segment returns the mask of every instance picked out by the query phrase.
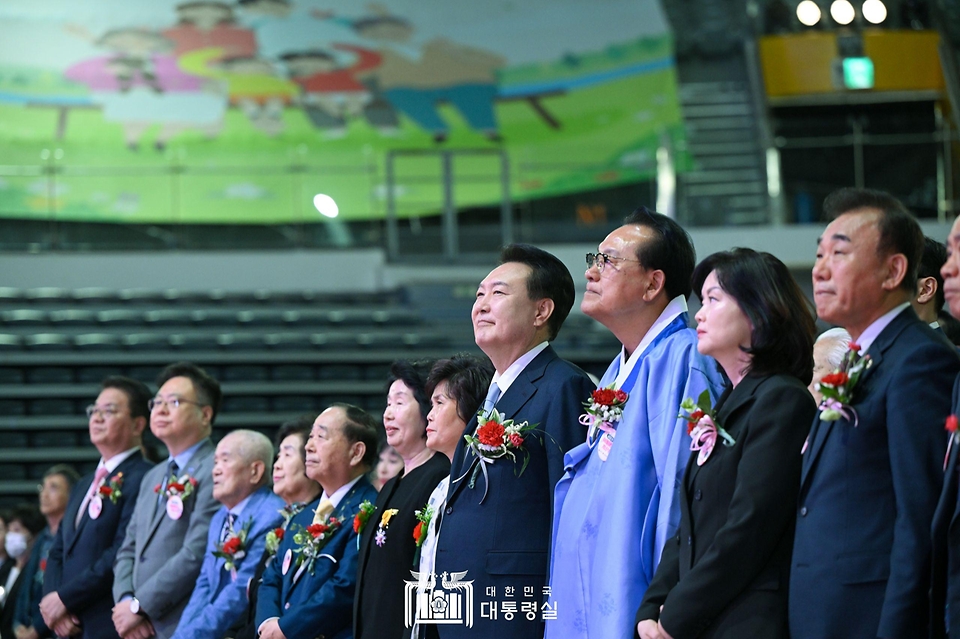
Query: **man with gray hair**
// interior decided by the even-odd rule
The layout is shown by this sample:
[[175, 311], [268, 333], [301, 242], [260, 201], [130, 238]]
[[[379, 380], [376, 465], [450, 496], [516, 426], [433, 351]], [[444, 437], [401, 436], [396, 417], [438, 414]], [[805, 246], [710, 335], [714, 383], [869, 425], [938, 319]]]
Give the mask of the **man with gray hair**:
[[258, 559], [263, 555], [267, 535], [282, 523], [281, 511], [286, 504], [268, 487], [269, 477], [266, 471], [272, 467], [274, 451], [270, 440], [261, 433], [249, 430], [236, 430], [225, 436], [216, 447], [213, 469], [213, 497], [223, 505], [212, 519], [199, 578], [172, 639], [220, 638], [243, 613], [247, 607], [246, 586], [256, 571]]
[[814, 362], [813, 375], [808, 388], [819, 406], [822, 398], [818, 385], [824, 376], [834, 372], [840, 367], [842, 360], [848, 349], [848, 345], [851, 340], [849, 333], [843, 328], [835, 327], [825, 331], [818, 336], [814, 344], [813, 353]]

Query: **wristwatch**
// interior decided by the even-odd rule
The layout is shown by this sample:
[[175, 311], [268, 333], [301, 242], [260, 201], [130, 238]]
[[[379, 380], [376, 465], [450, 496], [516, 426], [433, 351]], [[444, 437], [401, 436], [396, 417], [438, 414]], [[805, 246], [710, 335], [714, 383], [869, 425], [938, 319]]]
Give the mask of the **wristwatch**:
[[130, 601], [130, 612], [134, 614], [140, 614], [141, 609], [139, 600], [135, 596]]

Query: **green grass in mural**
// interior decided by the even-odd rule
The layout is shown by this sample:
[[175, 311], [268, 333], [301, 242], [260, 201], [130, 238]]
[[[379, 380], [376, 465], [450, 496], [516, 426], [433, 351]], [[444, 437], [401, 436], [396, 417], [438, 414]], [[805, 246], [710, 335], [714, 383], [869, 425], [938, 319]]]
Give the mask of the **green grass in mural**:
[[[457, 150], [500, 147], [470, 129], [453, 107], [441, 107], [442, 116], [452, 126], [448, 141], [436, 146], [429, 136], [405, 119], [395, 136], [385, 137], [362, 121], [351, 121], [347, 136], [332, 140], [313, 128], [300, 110], [288, 109], [284, 115], [285, 131], [272, 139], [255, 129], [238, 110], [230, 109], [216, 140], [194, 131], [179, 132], [161, 151], [154, 147], [160, 126], [146, 129], [136, 150], [127, 149], [121, 125], [104, 121], [99, 109], [15, 106], [0, 104], [0, 215], [75, 220], [169, 223], [179, 222], [284, 223], [319, 219], [311, 203], [314, 193], [326, 192], [338, 202], [343, 220], [378, 218], [385, 214], [385, 154], [390, 149], [425, 148]], [[504, 101], [497, 104], [497, 114], [511, 168], [511, 196], [516, 201], [650, 179], [655, 169], [655, 152], [664, 134], [676, 142], [683, 136], [673, 69], [666, 69], [544, 98], [541, 103], [561, 124], [559, 131], [549, 127], [525, 101]], [[395, 192], [399, 216], [435, 213], [442, 204], [439, 157], [397, 159]], [[459, 207], [496, 204], [501, 194], [497, 157], [457, 157], [454, 161], [456, 203]], [[59, 168], [52, 176], [40, 173], [48, 161]], [[62, 140], [54, 140], [59, 124], [65, 124]], [[642, 52], [645, 59], [660, 54], [661, 50]]]

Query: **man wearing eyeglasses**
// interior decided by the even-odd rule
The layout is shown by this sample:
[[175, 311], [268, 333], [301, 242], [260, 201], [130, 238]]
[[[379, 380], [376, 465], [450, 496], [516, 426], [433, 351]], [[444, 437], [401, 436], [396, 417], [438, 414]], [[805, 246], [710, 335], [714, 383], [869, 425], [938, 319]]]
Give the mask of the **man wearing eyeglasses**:
[[86, 639], [117, 638], [111, 615], [112, 606], [113, 563], [137, 501], [137, 495], [143, 476], [152, 466], [141, 454], [141, 436], [147, 424], [149, 389], [141, 382], [123, 377], [106, 377], [95, 403], [87, 407], [90, 440], [101, 455], [96, 472], [82, 477], [73, 490], [47, 559], [40, 610], [45, 624], [61, 637], [76, 636]]
[[210, 439], [212, 425], [220, 406], [221, 394], [219, 383], [194, 364], [183, 362], [167, 366], [157, 379], [159, 390], [149, 403], [151, 432], [167, 446], [169, 458], [148, 472], [140, 486], [136, 507], [115, 563], [113, 623], [122, 639], [169, 638], [174, 632], [195, 585], [202, 563], [211, 519], [220, 506], [212, 494], [212, 473], [215, 449]]
[[689, 235], [673, 220], [641, 206], [602, 241], [598, 253], [587, 253], [586, 292], [580, 309], [601, 323], [623, 344], [598, 386], [627, 392], [621, 420], [593, 421], [586, 441], [570, 451], [564, 459], [566, 472], [555, 490], [554, 542], [552, 552], [551, 597], [558, 616], [546, 623], [546, 639], [599, 637], [629, 639], [635, 635], [635, 614], [658, 565], [663, 545], [676, 534], [680, 513], [676, 494], [691, 450], [685, 420], [679, 418], [681, 401], [709, 390], [713, 402], [723, 387], [722, 378], [714, 361], [698, 354], [696, 332], [688, 328], [687, 301], [696, 253]]

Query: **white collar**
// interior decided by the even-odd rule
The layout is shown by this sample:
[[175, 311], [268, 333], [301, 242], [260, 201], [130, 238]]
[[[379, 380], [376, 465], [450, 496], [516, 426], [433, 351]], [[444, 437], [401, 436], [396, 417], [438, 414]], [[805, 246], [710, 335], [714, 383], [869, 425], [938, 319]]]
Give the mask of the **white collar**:
[[351, 488], [357, 483], [362, 476], [362, 474], [351, 481], [337, 489], [333, 494], [328, 497], [325, 491], [321, 494], [321, 503], [324, 498], [328, 498], [331, 502], [334, 509], [338, 506], [340, 502]]
[[869, 348], [882, 331], [904, 310], [910, 306], [909, 301], [903, 303], [892, 309], [877, 319], [866, 328], [856, 342], [860, 347], [860, 353], [866, 353]]
[[549, 345], [549, 341], [544, 341], [534, 347], [515, 361], [502, 373], [496, 372], [492, 378], [491, 383], [497, 383], [501, 393], [503, 395], [529, 363]]
[[102, 467], [106, 468], [109, 474], [113, 473], [119, 465], [132, 455], [140, 450], [139, 447], [134, 447], [111, 457], [110, 459], [106, 460], [101, 459], [98, 468]]
[[619, 389], [635, 367], [644, 351], [674, 319], [688, 310], [685, 297], [680, 295], [670, 301], [644, 336], [632, 354], [629, 359], [625, 359], [625, 349], [621, 349], [619, 369], [614, 388]]

